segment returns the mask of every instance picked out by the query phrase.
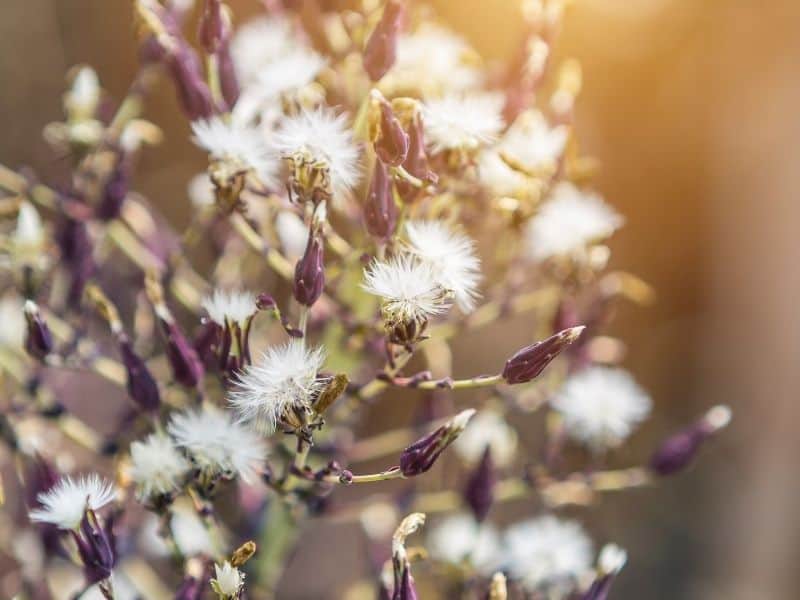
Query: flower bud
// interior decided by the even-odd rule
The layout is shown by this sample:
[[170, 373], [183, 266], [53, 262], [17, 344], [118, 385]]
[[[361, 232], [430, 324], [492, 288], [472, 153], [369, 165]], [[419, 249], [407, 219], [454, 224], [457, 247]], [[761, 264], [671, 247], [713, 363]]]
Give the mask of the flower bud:
[[397, 40], [403, 14], [403, 6], [400, 0], [388, 0], [385, 5], [383, 13], [380, 20], [368, 39], [364, 51], [364, 68], [372, 81], [379, 81], [395, 63]]
[[[409, 146], [406, 158], [402, 167], [411, 175], [423, 181], [434, 183], [438, 180], [437, 176], [429, 167], [425, 144], [423, 123], [421, 115], [417, 113], [413, 118], [409, 127]], [[420, 190], [407, 181], [402, 180], [397, 183], [398, 192], [405, 203], [411, 203], [418, 197]]]
[[202, 74], [199, 60], [195, 52], [185, 41], [181, 40], [166, 58], [168, 68], [174, 83], [182, 109], [190, 121], [210, 118], [214, 113], [214, 108], [210, 92]]
[[194, 348], [179, 327], [171, 318], [167, 319], [159, 317], [160, 322], [166, 343], [166, 353], [175, 381], [189, 388], [197, 387], [204, 374], [203, 364]]
[[365, 224], [368, 231], [371, 235], [381, 240], [386, 240], [391, 237], [395, 229], [397, 218], [397, 210], [392, 191], [392, 182], [385, 164], [377, 157], [364, 209]]
[[131, 398], [142, 411], [156, 413], [160, 406], [160, 395], [157, 383], [143, 360], [135, 353], [129, 339], [122, 333], [119, 338], [119, 346], [123, 364], [127, 374], [127, 391]]
[[589, 588], [580, 598], [580, 600], [607, 600], [613, 582], [618, 574], [624, 566], [627, 559], [627, 554], [624, 550], [613, 544], [607, 544], [601, 551], [598, 562], [597, 575]]
[[507, 360], [502, 373], [503, 378], [510, 384], [518, 384], [528, 382], [540, 375], [550, 362], [558, 356], [562, 351], [579, 338], [584, 329], [583, 325], [564, 330], [551, 336], [544, 340], [535, 343], [520, 350]]
[[43, 360], [53, 349], [54, 344], [50, 330], [46, 322], [42, 316], [36, 303], [31, 300], [26, 300], [24, 307], [24, 313], [27, 325], [27, 333], [25, 343], [25, 348], [29, 355], [39, 360]]
[[388, 166], [400, 166], [406, 159], [408, 154], [410, 142], [409, 136], [404, 130], [400, 122], [394, 114], [390, 104], [381, 96], [378, 100], [380, 113], [378, 132], [378, 136], [374, 143], [374, 149], [379, 159]]
[[471, 418], [475, 413], [475, 409], [468, 409], [460, 413], [443, 425], [405, 449], [402, 453], [400, 459], [400, 468], [403, 476], [410, 477], [422, 474], [430, 469], [441, 454], [462, 432]]
[[719, 405], [710, 409], [702, 418], [692, 425], [666, 439], [653, 455], [650, 462], [650, 468], [659, 475], [664, 476], [673, 474], [683, 469], [691, 463], [703, 443], [716, 432], [729, 424], [731, 417], [731, 411], [729, 407], [724, 405]]
[[494, 463], [491, 454], [491, 447], [487, 446], [479, 463], [469, 478], [464, 491], [464, 499], [478, 522], [482, 522], [486, 517], [493, 503], [496, 480], [496, 473]]
[[105, 527], [101, 526], [93, 510], [86, 509], [78, 530], [72, 532], [76, 542], [79, 556], [84, 567], [84, 574], [88, 583], [92, 584], [109, 578], [116, 563], [116, 557], [113, 534], [111, 530], [113, 519], [108, 519]]
[[217, 54], [220, 85], [223, 98], [229, 108], [235, 106], [240, 94], [240, 87], [229, 45], [226, 41], [220, 49]]
[[310, 232], [305, 252], [303, 256], [298, 262], [295, 269], [293, 293], [296, 300], [301, 304], [310, 307], [317, 301], [323, 292], [325, 281], [323, 255], [323, 245], [319, 236], [314, 232]]
[[226, 17], [221, 0], [205, 0], [204, 7], [199, 23], [198, 38], [200, 45], [206, 53], [210, 55], [217, 53], [219, 49], [228, 36], [228, 29], [226, 21]]
[[392, 596], [392, 600], [417, 600], [418, 596], [413, 578], [411, 575], [409, 566], [407, 564], [402, 570], [399, 583], [395, 588]]

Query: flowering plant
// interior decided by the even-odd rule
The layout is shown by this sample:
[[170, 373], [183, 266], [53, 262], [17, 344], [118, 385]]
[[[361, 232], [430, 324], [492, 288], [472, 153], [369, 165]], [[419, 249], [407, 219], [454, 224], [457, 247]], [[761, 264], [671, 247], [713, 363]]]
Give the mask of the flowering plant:
[[[83, 582], [72, 598], [271, 598], [305, 531], [319, 518], [357, 526], [367, 539], [371, 577], [352, 581], [346, 597], [407, 600], [427, 594], [448, 597], [605, 599], [626, 560], [625, 551], [609, 542], [598, 553], [581, 523], [557, 516], [564, 506], [588, 506], [602, 493], [647, 485], [690, 464], [702, 443], [730, 421], [730, 409], [718, 405], [654, 450], [651, 460], [619, 469], [610, 457], [652, 411], [651, 398], [621, 366], [622, 346], [603, 329], [618, 301], [648, 302], [653, 292], [632, 274], [608, 270], [608, 240], [624, 221], [589, 185], [595, 162], [581, 154], [575, 133], [574, 106], [582, 82], [579, 64], [551, 58], [566, 0], [527, 0], [521, 8], [527, 31], [514, 62], [487, 68], [464, 40], [437, 22], [425, 5], [397, 0], [356, 2], [352, 10], [335, 10], [323, 2], [265, 1], [265, 13], [235, 27], [230, 9], [220, 0], [134, 0], [142, 63], [126, 98], [115, 104], [89, 66], [70, 72], [63, 121], [45, 126], [45, 139], [70, 160], [65, 185], [47, 186], [32, 171], [0, 168], [0, 195], [5, 215], [2, 313], [5, 318], [0, 354], [5, 394], [0, 432], [19, 474], [19, 488], [40, 562], [22, 556], [21, 598], [57, 596], [55, 578], [69, 560], [82, 568]], [[160, 79], [170, 80], [187, 121], [187, 136], [208, 158], [208, 169], [188, 183], [192, 222], [180, 232], [157, 213], [162, 201], [134, 191], [136, 160], [163, 135], [146, 117], [147, 94]], [[453, 358], [460, 335], [514, 318], [530, 327], [531, 342], [482, 374], [457, 376]], [[104, 432], [79, 406], [81, 386], [100, 378], [130, 398], [117, 428]], [[371, 417], [391, 401], [405, 410], [422, 397], [425, 411], [384, 431], [369, 433]], [[538, 498], [541, 511], [500, 531], [492, 520], [500, 504]], [[349, 486], [374, 486], [382, 496], [348, 497]], [[431, 519], [423, 548], [406, 544]], [[197, 49], [185, 33], [197, 20]], [[98, 411], [103, 403], [97, 395], [82, 402]], [[73, 463], [95, 472], [71, 476]], [[425, 583], [435, 568], [448, 576]]]

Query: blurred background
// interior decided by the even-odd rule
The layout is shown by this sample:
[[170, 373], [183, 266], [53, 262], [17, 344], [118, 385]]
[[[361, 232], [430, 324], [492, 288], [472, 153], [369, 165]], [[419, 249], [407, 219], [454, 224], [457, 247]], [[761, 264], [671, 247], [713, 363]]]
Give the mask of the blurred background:
[[[627, 365], [654, 396], [657, 415], [634, 438], [625, 458], [643, 457], [658, 439], [716, 402], [734, 406], [734, 425], [705, 452], [695, 468], [656, 488], [605, 497], [589, 521], [591, 530], [628, 548], [631, 559], [614, 592], [616, 598], [745, 600], [797, 597], [800, 523], [797, 516], [800, 403], [800, 327], [795, 306], [800, 296], [800, 235], [800, 3], [794, 0], [576, 0], [568, 12], [557, 54], [578, 58], [584, 67], [584, 90], [578, 104], [578, 131], [585, 150], [604, 165], [595, 187], [628, 218], [625, 229], [614, 238], [612, 266], [638, 273], [658, 290], [658, 303], [650, 308], [624, 306], [613, 328], [628, 345]], [[42, 125], [60, 117], [65, 71], [84, 61], [96, 67], [105, 88], [117, 98], [123, 96], [137, 65], [129, 0], [3, 0], [0, 22], [0, 162], [15, 167], [30, 165], [45, 177], [55, 161], [40, 136]], [[135, 185], [180, 226], [189, 220], [184, 182], [206, 165], [204, 156], [189, 146], [187, 126], [165, 81], [148, 104], [146, 115], [165, 129], [166, 143], [145, 153]], [[439, 13], [490, 59], [509, 55], [522, 34], [515, 1], [437, 0]], [[326, 597], [348, 569], [356, 545], [335, 530], [319, 531], [293, 562], [316, 561], [317, 576], [285, 598]], [[468, 337], [458, 348], [459, 360], [485, 364], [485, 337], [479, 350]], [[230, 1], [239, 20], [259, 9], [255, 0]], [[496, 336], [513, 335], [514, 322]]]

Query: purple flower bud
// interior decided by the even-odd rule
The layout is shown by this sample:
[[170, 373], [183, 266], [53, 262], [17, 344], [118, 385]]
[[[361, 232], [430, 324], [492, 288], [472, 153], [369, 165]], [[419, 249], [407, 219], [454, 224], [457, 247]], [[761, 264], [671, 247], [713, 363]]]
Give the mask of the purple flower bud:
[[402, 453], [400, 459], [400, 466], [403, 476], [408, 477], [416, 476], [426, 472], [430, 469], [441, 454], [462, 432], [470, 419], [475, 413], [475, 409], [468, 409], [460, 413], [434, 431], [405, 449]]
[[84, 567], [84, 574], [88, 583], [92, 584], [109, 578], [116, 563], [116, 555], [114, 547], [114, 538], [111, 530], [113, 519], [108, 518], [105, 528], [101, 526], [93, 510], [87, 508], [79, 526], [79, 531], [72, 532], [76, 542], [79, 556]]
[[315, 232], [310, 232], [306, 248], [303, 256], [297, 263], [295, 268], [293, 292], [295, 298], [299, 303], [310, 307], [317, 301], [323, 292], [325, 281], [323, 257], [323, 245], [321, 240]]
[[416, 590], [413, 578], [411, 575], [409, 566], [405, 565], [403, 569], [399, 584], [395, 586], [392, 597], [392, 600], [417, 600], [418, 596]]
[[379, 135], [374, 145], [375, 152], [380, 160], [388, 166], [399, 166], [405, 161], [409, 151], [410, 139], [392, 110], [391, 105], [383, 98], [379, 98], [381, 114], [380, 119]]
[[52, 352], [54, 346], [52, 336], [49, 328], [42, 316], [36, 303], [31, 300], [26, 300], [24, 307], [24, 313], [27, 325], [27, 331], [25, 343], [25, 348], [29, 355], [39, 360], [43, 360], [48, 355]]
[[223, 12], [223, 6], [221, 0], [205, 0], [204, 7], [199, 24], [198, 38], [200, 45], [207, 54], [213, 54], [217, 53], [219, 49], [228, 36], [227, 26]]
[[580, 596], [580, 600], [607, 600], [612, 584], [623, 567], [627, 559], [627, 555], [625, 551], [613, 544], [608, 544], [601, 550], [597, 572], [597, 576], [589, 588], [584, 594]]
[[277, 303], [271, 295], [266, 293], [262, 293], [257, 296], [256, 301], [256, 306], [260, 311], [273, 310], [277, 307]]
[[580, 326], [564, 330], [551, 336], [544, 340], [535, 343], [520, 350], [507, 360], [502, 373], [503, 378], [510, 384], [518, 384], [528, 382], [540, 375], [550, 362], [558, 356], [562, 351], [579, 338], [584, 328]]
[[123, 364], [127, 374], [127, 391], [131, 398], [142, 411], [156, 413], [160, 406], [160, 395], [158, 386], [150, 371], [143, 360], [135, 353], [129, 340], [126, 335], [121, 334], [118, 341]]
[[731, 409], [724, 405], [718, 405], [709, 410], [700, 420], [666, 439], [653, 455], [650, 462], [650, 468], [659, 475], [664, 476], [673, 474], [683, 469], [691, 463], [703, 443], [717, 431], [727, 426], [731, 418]]
[[397, 210], [392, 191], [392, 182], [385, 164], [378, 158], [375, 162], [375, 166], [364, 209], [364, 213], [366, 228], [371, 235], [382, 240], [386, 240], [391, 237], [395, 229], [397, 218]]
[[121, 209], [129, 190], [130, 182], [130, 167], [129, 163], [121, 153], [117, 159], [116, 164], [110, 177], [106, 183], [102, 195], [102, 197], [96, 211], [96, 216], [103, 221], [109, 221], [119, 216]]
[[395, 62], [397, 41], [403, 15], [403, 6], [400, 0], [388, 0], [385, 5], [383, 13], [380, 20], [368, 39], [364, 51], [364, 68], [372, 81], [378, 81], [388, 72]]
[[220, 83], [223, 98], [229, 108], [235, 106], [240, 94], [240, 88], [229, 44], [227, 42], [222, 45], [217, 54]]
[[467, 504], [478, 522], [482, 522], [486, 517], [493, 503], [494, 497], [494, 489], [496, 482], [496, 473], [493, 460], [491, 456], [491, 447], [487, 446], [481, 459], [475, 470], [471, 475], [464, 490], [464, 497]]
[[195, 336], [193, 346], [198, 355], [207, 369], [213, 369], [217, 366], [218, 360], [216, 352], [221, 342], [223, 332], [223, 328], [212, 320], [208, 320], [200, 326], [199, 331]]
[[184, 112], [191, 121], [210, 118], [214, 113], [214, 108], [210, 92], [203, 76], [199, 60], [195, 52], [184, 40], [180, 40], [173, 51], [166, 57], [167, 65], [175, 85], [179, 100]]
[[[425, 147], [424, 130], [421, 114], [416, 114], [413, 119], [409, 128], [409, 147], [403, 167], [407, 172], [420, 180], [435, 183], [438, 179], [437, 175], [430, 169]], [[412, 203], [420, 194], [420, 190], [407, 181], [402, 180], [397, 183], [398, 192], [405, 203]]]
[[174, 377], [177, 382], [189, 388], [197, 387], [204, 374], [203, 364], [195, 350], [177, 324], [170, 318], [159, 315], [159, 321], [166, 340], [166, 354]]

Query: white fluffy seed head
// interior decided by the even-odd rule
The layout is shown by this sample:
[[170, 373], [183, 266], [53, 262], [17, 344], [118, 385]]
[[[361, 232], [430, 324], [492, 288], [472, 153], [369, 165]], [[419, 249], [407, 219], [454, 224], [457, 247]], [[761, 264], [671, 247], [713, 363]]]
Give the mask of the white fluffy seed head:
[[220, 568], [219, 564], [214, 564], [215, 574], [215, 578], [211, 580], [211, 585], [215, 592], [222, 598], [235, 598], [244, 584], [244, 575], [238, 568], [234, 567], [226, 560]]
[[506, 562], [511, 575], [519, 579], [528, 590], [535, 591], [547, 586], [555, 585], [566, 591], [572, 590], [575, 580], [590, 572], [593, 559], [592, 542], [578, 522], [561, 520], [553, 516], [547, 515], [515, 524], [506, 532], [505, 539]]
[[600, 572], [605, 575], [618, 574], [627, 562], [627, 552], [623, 549], [615, 544], [606, 544], [601, 551], [598, 560], [598, 567]]
[[515, 431], [500, 414], [492, 410], [480, 410], [453, 444], [453, 448], [466, 462], [474, 464], [480, 461], [486, 448], [490, 448], [492, 460], [496, 464], [500, 466], [508, 465], [513, 459], [517, 446], [517, 436]]
[[552, 408], [561, 414], [567, 434], [574, 439], [596, 449], [600, 449], [617, 446], [629, 436], [637, 425], [647, 417], [651, 409], [651, 399], [627, 371], [608, 367], [594, 366], [585, 369], [570, 377], [551, 401]]
[[130, 475], [137, 487], [137, 493], [140, 498], [146, 499], [155, 495], [168, 494], [178, 489], [190, 466], [186, 459], [175, 446], [170, 438], [163, 434], [155, 433], [150, 435], [143, 441], [134, 441], [130, 447], [131, 461]]
[[528, 223], [526, 233], [528, 255], [534, 260], [544, 260], [553, 256], [566, 256], [580, 258], [584, 256], [589, 245], [606, 239], [624, 224], [624, 219], [597, 194], [583, 191], [570, 183], [562, 182], [555, 187], [550, 197], [542, 206], [539, 211]]
[[503, 99], [501, 95], [485, 93], [474, 93], [469, 95], [453, 94], [427, 101], [423, 107], [426, 141], [435, 153], [450, 150], [474, 150], [482, 145], [493, 142], [497, 137], [504, 125], [502, 115]]
[[385, 320], [390, 323], [404, 323], [423, 320], [446, 311], [449, 307], [449, 299], [450, 291], [443, 288], [430, 265], [419, 261], [414, 257], [409, 255], [400, 255], [385, 261], [373, 261], [365, 270], [363, 288], [369, 293], [382, 298], [382, 310]]
[[324, 387], [324, 383], [316, 377], [324, 364], [325, 356], [321, 348], [307, 349], [301, 340], [292, 340], [285, 344], [270, 348], [264, 353], [259, 361], [247, 367], [239, 376], [234, 389], [229, 396], [229, 402], [241, 419], [253, 423], [260, 431], [268, 433], [274, 431], [282, 416], [289, 408], [310, 409], [313, 400]]
[[248, 291], [228, 290], [217, 288], [212, 295], [204, 298], [202, 304], [210, 319], [219, 325], [223, 326], [229, 321], [243, 327], [246, 322], [256, 311], [256, 296]]
[[481, 575], [490, 575], [499, 565], [499, 558], [501, 548], [500, 537], [496, 529], [489, 524], [478, 523], [471, 514], [462, 513], [449, 516], [437, 523], [429, 532], [426, 545], [432, 557], [437, 560], [457, 565], [467, 562], [475, 568]]
[[480, 260], [476, 254], [474, 241], [461, 232], [455, 231], [442, 221], [409, 221], [405, 226], [409, 244], [409, 251], [431, 267], [441, 286], [453, 292], [455, 301], [462, 312], [468, 313], [474, 310], [477, 297], [479, 296], [478, 285], [481, 279]]
[[229, 162], [234, 168], [252, 173], [263, 186], [274, 187], [277, 183], [277, 175], [280, 165], [277, 156], [267, 143], [265, 137], [258, 127], [246, 125], [236, 119], [228, 122], [216, 116], [206, 120], [192, 122], [193, 140], [196, 145], [206, 150], [213, 159]]
[[74, 529], [78, 527], [86, 509], [98, 510], [115, 499], [116, 490], [112, 484], [96, 474], [90, 474], [74, 479], [68, 476], [61, 478], [55, 486], [48, 491], [38, 494], [37, 500], [41, 507], [30, 511], [29, 515], [31, 520], [37, 522], [51, 523], [62, 529]]
[[359, 179], [359, 151], [351, 132], [345, 115], [336, 115], [331, 109], [320, 107], [312, 110], [303, 109], [297, 114], [284, 119], [276, 132], [274, 141], [277, 151], [285, 158], [296, 160], [300, 157], [323, 166], [328, 169], [333, 190], [337, 194], [345, 194], [357, 184]]
[[279, 15], [271, 15], [256, 18], [244, 23], [235, 33], [231, 42], [231, 53], [238, 78], [245, 87], [256, 81], [261, 70], [267, 65], [280, 60], [284, 55], [303, 45], [301, 40], [297, 36], [289, 19]]
[[298, 46], [291, 49], [278, 59], [265, 64], [258, 72], [257, 79], [249, 91], [262, 100], [278, 99], [281, 95], [295, 91], [313, 82], [326, 64], [326, 59], [311, 49], [304, 47]]
[[266, 457], [266, 447], [260, 435], [244, 424], [236, 421], [230, 413], [208, 405], [199, 410], [188, 410], [173, 415], [168, 426], [168, 431], [178, 447], [183, 449], [195, 465], [202, 470], [212, 475], [223, 474], [239, 475], [247, 482], [252, 482], [261, 471]]

